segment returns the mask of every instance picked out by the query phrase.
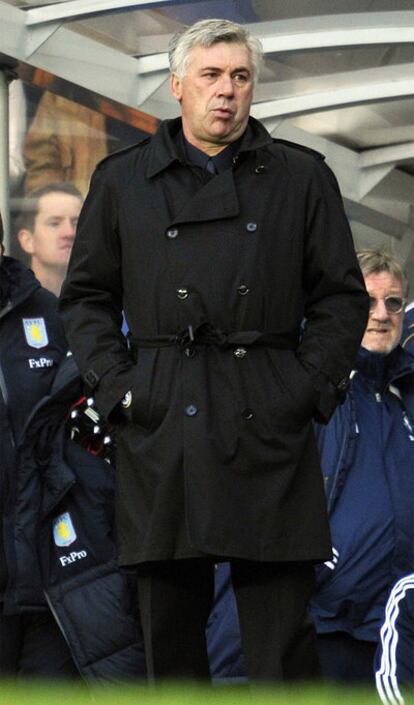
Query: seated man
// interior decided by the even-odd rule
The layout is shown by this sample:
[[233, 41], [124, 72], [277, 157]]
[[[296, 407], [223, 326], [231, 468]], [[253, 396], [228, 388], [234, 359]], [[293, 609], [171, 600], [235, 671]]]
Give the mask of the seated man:
[[[30, 610], [22, 612], [17, 602], [14, 572], [18, 563], [24, 563], [27, 557], [24, 544], [15, 529], [17, 469], [17, 456], [16, 447], [29, 414], [34, 406], [50, 389], [59, 363], [65, 356], [67, 347], [63, 329], [57, 311], [56, 297], [41, 287], [31, 271], [15, 259], [3, 255], [3, 230], [0, 218], [0, 455], [1, 459], [0, 498], [0, 675], [63, 677], [75, 675], [76, 671], [68, 648], [51, 613], [47, 608], [41, 593], [38, 604], [30, 603]], [[36, 498], [28, 488], [25, 498], [26, 506], [32, 508]]]
[[17, 236], [22, 250], [30, 257], [30, 266], [40, 283], [58, 296], [65, 276], [76, 232], [76, 228], [83, 201], [81, 193], [71, 184], [67, 183], [51, 184], [33, 192], [27, 197], [25, 205], [18, 219], [18, 232]]
[[351, 387], [345, 403], [337, 409], [327, 427], [316, 427], [327, 496], [333, 545], [333, 558], [321, 567], [312, 609], [318, 633], [319, 652], [323, 673], [327, 679], [341, 681], [373, 680], [373, 659], [378, 642], [384, 609], [391, 587], [398, 578], [413, 570], [414, 561], [413, 510], [412, 499], [414, 495], [414, 360], [400, 345], [408, 283], [400, 263], [385, 251], [364, 250], [358, 256], [370, 300], [370, 312], [367, 326], [351, 378]]
[[[88, 682], [118, 682], [142, 677], [145, 672], [143, 645], [139, 630], [129, 609], [128, 584], [116, 565], [113, 529], [113, 475], [106, 461], [109, 457], [108, 436], [89, 400], [81, 398], [82, 384], [72, 357], [65, 357], [67, 348], [55, 296], [41, 287], [31, 271], [18, 261], [2, 255], [3, 228], [0, 220], [0, 626], [0, 676], [23, 678], [82, 678]], [[75, 402], [74, 412], [67, 417], [69, 408]]]

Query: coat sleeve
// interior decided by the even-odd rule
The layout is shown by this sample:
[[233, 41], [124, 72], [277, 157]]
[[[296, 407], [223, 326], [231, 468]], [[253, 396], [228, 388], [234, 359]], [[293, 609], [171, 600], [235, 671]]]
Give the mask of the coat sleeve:
[[406, 687], [411, 693], [414, 686], [414, 572], [399, 580], [392, 589], [385, 610], [385, 615], [380, 634], [380, 640], [376, 656], [375, 678], [378, 693], [384, 705], [392, 705], [396, 703], [403, 705], [404, 701], [402, 693]]
[[349, 376], [366, 326], [368, 314], [368, 301], [363, 278], [356, 256], [351, 233], [344, 210], [338, 186], [334, 175], [320, 158], [314, 161], [314, 173], [308, 187], [307, 200], [306, 245], [304, 261], [304, 280], [306, 325], [297, 353], [299, 360], [310, 375], [317, 392], [316, 409], [316, 420], [327, 424], [337, 405], [343, 398], [349, 386]]
[[122, 306], [121, 251], [118, 233], [118, 204], [116, 192], [110, 185], [106, 169], [98, 168], [93, 176], [89, 193], [81, 213], [67, 276], [62, 289], [60, 307], [69, 343], [84, 381], [93, 392], [97, 407], [104, 417], [108, 418], [115, 407], [131, 387], [133, 364], [129, 355], [125, 338], [122, 332]]

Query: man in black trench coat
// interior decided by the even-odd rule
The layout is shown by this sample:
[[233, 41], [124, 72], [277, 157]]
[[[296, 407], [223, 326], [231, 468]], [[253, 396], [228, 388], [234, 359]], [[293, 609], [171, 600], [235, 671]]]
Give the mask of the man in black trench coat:
[[[156, 680], [171, 677], [209, 677], [204, 631], [212, 600], [214, 561], [230, 560], [249, 678], [253, 680], [308, 678], [317, 673], [313, 629], [306, 617], [308, 601], [313, 588], [313, 563], [330, 559], [331, 549], [322, 482], [311, 423], [312, 417], [327, 422], [340, 400], [366, 324], [368, 303], [336, 181], [320, 154], [294, 144], [272, 139], [262, 125], [248, 115], [261, 57], [260, 44], [240, 26], [224, 20], [204, 20], [173, 39], [170, 52], [172, 92], [181, 105], [181, 118], [163, 121], [156, 135], [102, 161], [97, 167], [81, 217], [60, 305], [71, 349], [102, 414], [118, 424], [117, 493], [117, 525], [120, 563], [131, 568], [137, 576], [140, 614], [145, 636], [149, 677]], [[130, 348], [120, 332], [123, 310], [131, 333]], [[308, 319], [305, 333], [301, 335], [302, 318]]]

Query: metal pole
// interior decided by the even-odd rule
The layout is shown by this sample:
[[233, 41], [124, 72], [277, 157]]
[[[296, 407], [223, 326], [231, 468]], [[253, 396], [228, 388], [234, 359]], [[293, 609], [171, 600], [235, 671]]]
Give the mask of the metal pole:
[[10, 250], [10, 204], [9, 181], [9, 105], [8, 88], [10, 77], [9, 71], [5, 66], [0, 66], [0, 209], [3, 223], [4, 233], [4, 244], [6, 255]]
[[9, 171], [9, 83], [18, 76], [15, 70], [18, 64], [17, 60], [0, 53], [0, 209], [2, 217], [4, 232], [4, 244], [6, 255], [10, 250], [10, 196]]

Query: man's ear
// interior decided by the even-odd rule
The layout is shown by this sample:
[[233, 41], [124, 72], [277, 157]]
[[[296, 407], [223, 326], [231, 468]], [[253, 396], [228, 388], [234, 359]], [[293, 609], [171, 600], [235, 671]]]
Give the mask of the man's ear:
[[170, 77], [170, 87], [172, 95], [180, 102], [181, 101], [182, 93], [182, 82], [177, 76], [175, 73], [172, 73]]
[[20, 246], [26, 254], [33, 254], [34, 250], [33, 235], [31, 231], [23, 228], [18, 231], [17, 237], [19, 241]]

